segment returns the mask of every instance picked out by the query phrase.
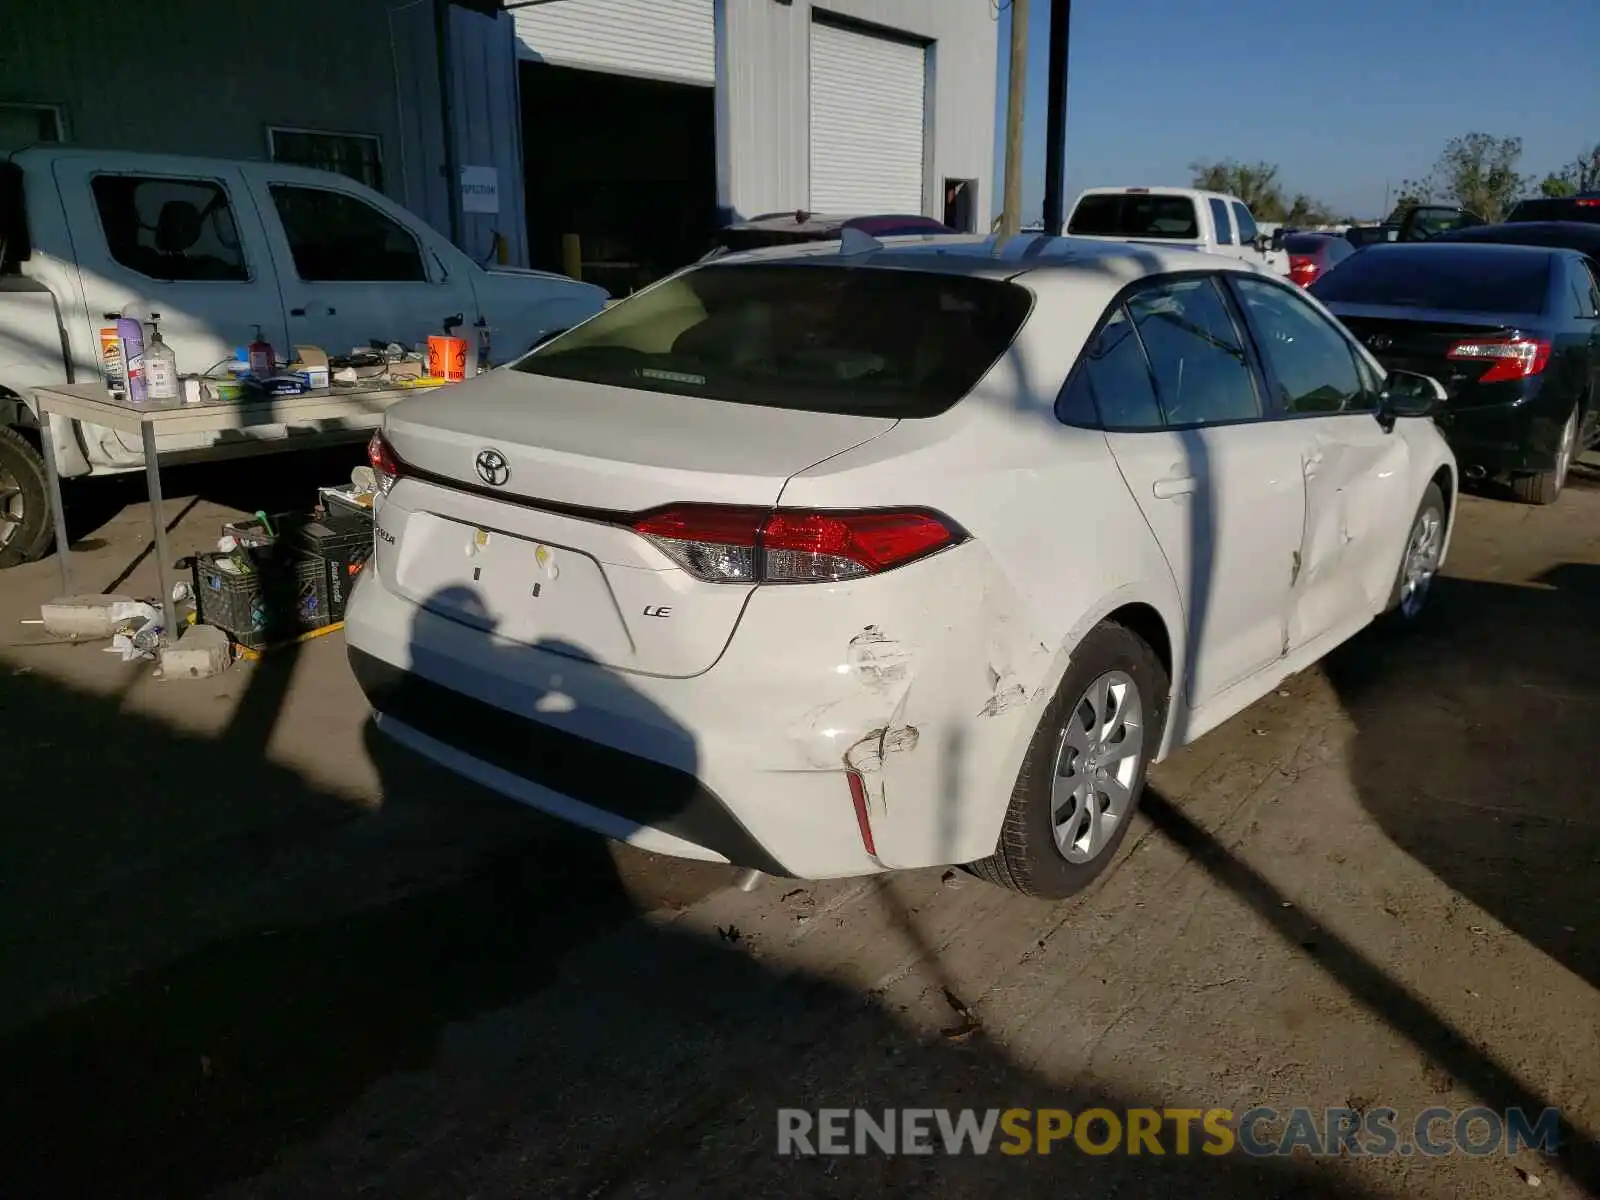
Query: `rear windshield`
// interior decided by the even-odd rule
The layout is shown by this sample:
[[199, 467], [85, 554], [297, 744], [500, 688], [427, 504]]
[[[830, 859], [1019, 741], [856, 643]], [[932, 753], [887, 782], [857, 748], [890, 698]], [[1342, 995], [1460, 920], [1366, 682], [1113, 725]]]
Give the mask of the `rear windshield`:
[[1460, 244], [1447, 248], [1436, 246], [1409, 248], [1371, 247], [1347, 259], [1339, 268], [1313, 283], [1310, 290], [1321, 301], [1434, 309], [1535, 315], [1544, 313], [1547, 302], [1551, 256], [1531, 250], [1525, 253], [1498, 247], [1481, 248]]
[[931, 417], [951, 407], [977, 383], [1012, 341], [1031, 309], [1031, 293], [1004, 281], [901, 270], [765, 263], [707, 266], [682, 274], [607, 310], [517, 362], [513, 369], [530, 374], [801, 411], [904, 418]]
[[1548, 198], [1524, 200], [1515, 205], [1505, 220], [1509, 222], [1534, 221], [1577, 221], [1600, 223], [1600, 197], [1586, 197]]
[[1186, 196], [1112, 193], [1088, 195], [1082, 198], [1072, 213], [1067, 230], [1068, 234], [1163, 239], [1195, 239], [1200, 235], [1193, 202]]
[[1330, 239], [1321, 236], [1299, 235], [1291, 235], [1284, 239], [1283, 247], [1286, 252], [1297, 255], [1315, 255], [1325, 250]]

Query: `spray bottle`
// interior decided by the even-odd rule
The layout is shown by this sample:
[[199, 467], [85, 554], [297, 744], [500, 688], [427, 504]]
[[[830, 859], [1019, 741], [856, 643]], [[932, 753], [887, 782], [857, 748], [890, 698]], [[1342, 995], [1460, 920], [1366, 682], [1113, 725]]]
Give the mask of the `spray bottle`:
[[146, 379], [143, 357], [144, 349], [142, 324], [136, 317], [119, 316], [116, 325], [127, 386], [127, 398], [134, 403], [143, 403], [147, 397]]
[[127, 393], [127, 381], [122, 356], [122, 347], [117, 324], [120, 314], [110, 312], [103, 314], [104, 324], [98, 328], [98, 336], [103, 375], [106, 388], [113, 396], [120, 397]]

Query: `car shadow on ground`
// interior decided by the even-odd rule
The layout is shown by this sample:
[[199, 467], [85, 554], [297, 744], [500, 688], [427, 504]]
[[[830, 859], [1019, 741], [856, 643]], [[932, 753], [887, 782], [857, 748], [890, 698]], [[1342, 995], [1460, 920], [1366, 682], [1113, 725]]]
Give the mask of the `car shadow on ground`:
[[[476, 1196], [858, 1195], [920, 1191], [930, 1195], [1100, 1195], [1360, 1196], [1360, 1185], [1302, 1161], [1200, 1155], [1084, 1158], [915, 1156], [782, 1160], [774, 1154], [779, 1106], [1160, 1106], [1171, 1098], [1070, 1091], [1017, 1067], [977, 1029], [957, 1039], [918, 1037], [871, 997], [760, 963], [733, 937], [712, 941], [642, 917], [619, 879], [606, 843], [474, 790], [384, 742], [371, 744], [385, 783], [382, 808], [364, 811], [265, 760], [259, 726], [281, 695], [268, 672], [219, 738], [190, 736], [42, 677], [0, 669], [0, 713], [12, 744], [40, 751], [0, 758], [0, 927], [8, 965], [0, 985], [0, 1125], [0, 1195], [195, 1197], [233, 1186], [237, 1194]], [[500, 846], [426, 886], [408, 885], [404, 871], [441, 839], [486, 842]], [[615, 675], [609, 703], [647, 704]]]
[[1600, 903], [1594, 883], [1600, 870], [1600, 740], [1600, 567], [1568, 563], [1522, 586], [1442, 577], [1435, 586], [1425, 627], [1409, 638], [1356, 638], [1325, 661], [1325, 669], [1358, 731], [1351, 752], [1353, 781], [1365, 806], [1389, 837], [1460, 896], [1595, 987], [1600, 987]]

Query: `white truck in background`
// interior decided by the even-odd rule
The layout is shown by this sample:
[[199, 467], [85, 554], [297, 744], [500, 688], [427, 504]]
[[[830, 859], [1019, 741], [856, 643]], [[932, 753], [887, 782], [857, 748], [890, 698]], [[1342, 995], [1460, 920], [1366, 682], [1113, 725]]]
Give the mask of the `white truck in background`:
[[[43, 430], [30, 403], [31, 388], [104, 379], [98, 332], [108, 313], [148, 319], [153, 312], [183, 374], [200, 374], [227, 362], [260, 331], [284, 359], [294, 345], [315, 345], [336, 356], [376, 340], [411, 346], [455, 321], [463, 338], [489, 332], [494, 362], [506, 362], [601, 310], [608, 296], [603, 289], [558, 275], [518, 269], [484, 269], [416, 215], [346, 176], [276, 163], [34, 147], [0, 162], [0, 568], [43, 556], [53, 539], [40, 439], [49, 436], [63, 477], [121, 473], [145, 465], [138, 438], [54, 416]], [[308, 427], [264, 426], [223, 436], [166, 434], [157, 445], [162, 461], [200, 461], [271, 449], [292, 449], [365, 438], [382, 418], [353, 399], [348, 415]]]
[[1075, 201], [1064, 230], [1067, 235], [1126, 241], [1148, 241], [1168, 245], [1179, 245], [1255, 263], [1286, 277], [1289, 271], [1288, 254], [1273, 248], [1272, 237], [1260, 230], [1247, 205], [1236, 197], [1190, 188], [1146, 187], [1098, 187], [1085, 190]]

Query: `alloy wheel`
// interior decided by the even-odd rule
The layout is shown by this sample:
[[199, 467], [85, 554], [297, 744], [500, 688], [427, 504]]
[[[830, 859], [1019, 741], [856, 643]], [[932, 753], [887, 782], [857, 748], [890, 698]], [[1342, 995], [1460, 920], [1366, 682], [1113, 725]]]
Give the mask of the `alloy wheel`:
[[1562, 430], [1556, 470], [1556, 487], [1558, 491], [1564, 487], [1574, 453], [1576, 438], [1577, 412], [1575, 408]]
[[7, 546], [22, 530], [26, 513], [26, 498], [19, 481], [13, 472], [0, 464], [0, 548]]
[[1415, 618], [1421, 611], [1438, 570], [1443, 544], [1443, 517], [1434, 507], [1427, 507], [1419, 514], [1411, 532], [1402, 567], [1400, 609], [1407, 619]]
[[1145, 718], [1143, 700], [1133, 679], [1123, 671], [1109, 671], [1090, 684], [1067, 715], [1060, 737], [1052, 780], [1051, 817], [1057, 849], [1069, 863], [1085, 863], [1095, 858], [1112, 840], [1121, 823], [1129, 819], [1144, 748]]

